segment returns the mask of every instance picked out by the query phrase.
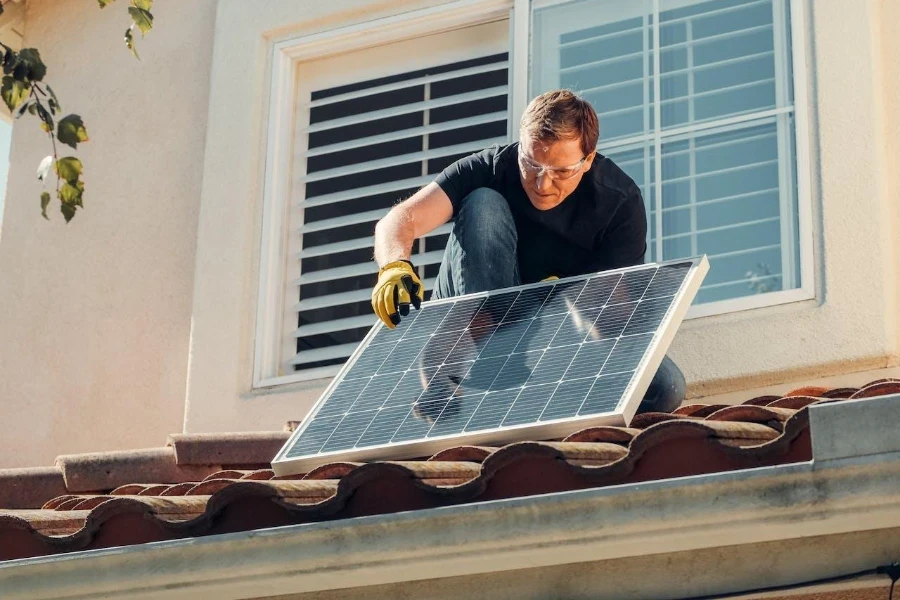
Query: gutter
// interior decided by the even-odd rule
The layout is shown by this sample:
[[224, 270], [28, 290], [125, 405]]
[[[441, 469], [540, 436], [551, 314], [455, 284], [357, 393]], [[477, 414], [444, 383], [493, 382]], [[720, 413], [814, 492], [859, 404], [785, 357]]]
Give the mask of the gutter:
[[244, 599], [587, 562], [723, 547], [736, 547], [798, 538], [900, 528], [900, 395], [810, 406], [814, 460], [809, 462], [433, 509], [68, 554], [59, 556], [10, 561], [0, 564], [0, 594], [5, 600], [46, 599], [162, 599], [189, 598]]

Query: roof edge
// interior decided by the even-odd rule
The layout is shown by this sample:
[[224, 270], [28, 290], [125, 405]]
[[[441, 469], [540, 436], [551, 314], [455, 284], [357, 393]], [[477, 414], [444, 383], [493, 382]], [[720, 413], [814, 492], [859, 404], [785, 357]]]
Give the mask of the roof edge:
[[[900, 527], [900, 453], [889, 453], [816, 465], [803, 463], [442, 508], [262, 530], [0, 563], [0, 589], [14, 590], [6, 599], [59, 598], [181, 598], [188, 594], [230, 599], [252, 598], [342, 588], [359, 581], [371, 585], [710, 548]], [[107, 574], [102, 579], [91, 576], [97, 568]]]

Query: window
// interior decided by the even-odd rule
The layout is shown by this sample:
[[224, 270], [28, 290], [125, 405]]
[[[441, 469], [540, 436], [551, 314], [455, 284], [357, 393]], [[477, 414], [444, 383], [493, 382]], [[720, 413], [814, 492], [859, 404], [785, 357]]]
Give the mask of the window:
[[532, 19], [530, 95], [562, 86], [580, 91], [598, 110], [601, 128], [599, 151], [613, 159], [641, 186], [649, 218], [647, 260], [656, 261], [708, 254], [711, 267], [695, 303], [709, 303], [801, 287], [800, 246], [788, 3], [781, 0], [642, 1], [584, 0], [569, 2], [534, 2]]
[[[268, 201], [263, 250], [255, 386], [333, 376], [374, 323], [369, 300], [374, 278], [372, 235], [375, 223], [396, 202], [409, 196], [454, 160], [487, 146], [512, 140], [518, 116], [528, 99], [545, 90], [564, 86], [581, 92], [599, 111], [601, 132], [598, 150], [618, 163], [642, 188], [649, 220], [647, 261], [658, 261], [707, 254], [712, 267], [692, 309], [693, 314], [709, 314], [811, 297], [810, 240], [805, 204], [805, 148], [794, 141], [805, 136], [805, 122], [794, 106], [804, 104], [803, 72], [794, 73], [790, 12], [800, 10], [792, 0], [461, 0], [371, 24], [371, 31], [355, 26], [340, 34], [340, 50], [327, 38], [283, 43], [289, 50], [274, 67], [273, 97], [267, 189]], [[413, 258], [429, 294], [450, 228], [449, 224], [415, 242]], [[380, 42], [355, 41], [362, 30]], [[404, 18], [415, 24], [417, 34], [407, 32]]]
[[[499, 22], [389, 45], [377, 49], [301, 64], [294, 169], [293, 206], [297, 208], [298, 233], [291, 241], [294, 289], [295, 352], [289, 363], [295, 371], [314, 369], [342, 364], [375, 322], [370, 303], [374, 267], [372, 262], [374, 225], [394, 203], [414, 193], [453, 161], [492, 144], [503, 143], [508, 140], [508, 23]], [[449, 224], [416, 241], [412, 256], [429, 296], [450, 228]], [[385, 75], [373, 76], [373, 64], [386, 64]]]

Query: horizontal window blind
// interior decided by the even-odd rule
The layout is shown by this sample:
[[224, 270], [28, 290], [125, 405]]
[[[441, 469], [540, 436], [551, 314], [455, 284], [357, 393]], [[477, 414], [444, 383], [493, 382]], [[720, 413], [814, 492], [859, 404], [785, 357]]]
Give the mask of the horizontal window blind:
[[[298, 251], [290, 258], [300, 262], [299, 277], [290, 283], [298, 289], [293, 307], [297, 314], [296, 353], [290, 363], [296, 371], [343, 363], [375, 321], [369, 299], [377, 267], [372, 261], [374, 225], [392, 206], [432, 180], [436, 174], [457, 159], [490, 145], [507, 142], [508, 98], [508, 54], [501, 53], [312, 92], [303, 110], [309, 110], [309, 126], [297, 134], [307, 136], [306, 151], [296, 159], [306, 163], [294, 183], [306, 190], [293, 209], [299, 214]], [[451, 226], [446, 224], [414, 243], [413, 260], [426, 287], [428, 298]]]
[[557, 86], [579, 90], [598, 110], [601, 128], [600, 151], [616, 161], [641, 187], [649, 216], [648, 260], [666, 260], [708, 253], [711, 267], [696, 302], [707, 302], [799, 287], [799, 254], [788, 4], [782, 0], [659, 0], [660, 11], [654, 14], [652, 2], [621, 3], [610, 0], [588, 0], [535, 9], [532, 63], [544, 64], [533, 69], [532, 90], [534, 94]]

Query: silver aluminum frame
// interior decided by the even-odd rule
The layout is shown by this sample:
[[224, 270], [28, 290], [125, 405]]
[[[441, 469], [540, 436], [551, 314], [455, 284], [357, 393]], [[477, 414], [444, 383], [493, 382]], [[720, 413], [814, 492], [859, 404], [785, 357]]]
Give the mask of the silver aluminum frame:
[[[605, 413], [497, 428], [471, 433], [455, 434], [357, 449], [341, 450], [301, 457], [286, 458], [287, 453], [309, 425], [318, 411], [383, 325], [380, 321], [375, 324], [314, 405], [302, 424], [290, 437], [271, 463], [276, 476], [281, 476], [305, 473], [319, 466], [338, 461], [361, 462], [383, 460], [398, 460], [429, 456], [447, 447], [447, 442], [451, 440], [460, 445], [496, 445], [528, 440], [557, 439], [571, 433], [574, 426], [580, 428], [604, 425], [623, 426], [631, 422], [644, 395], [709, 269], [708, 258], [704, 255], [694, 258], [659, 262], [605, 271], [604, 275], [629, 272], [654, 266], [692, 262], [691, 267], [657, 329], [657, 335], [651, 342], [615, 409]], [[598, 274], [593, 273], [546, 282], [541, 282], [425, 302], [426, 306], [458, 302], [463, 299], [553, 285], [563, 282], [590, 279]]]

